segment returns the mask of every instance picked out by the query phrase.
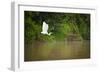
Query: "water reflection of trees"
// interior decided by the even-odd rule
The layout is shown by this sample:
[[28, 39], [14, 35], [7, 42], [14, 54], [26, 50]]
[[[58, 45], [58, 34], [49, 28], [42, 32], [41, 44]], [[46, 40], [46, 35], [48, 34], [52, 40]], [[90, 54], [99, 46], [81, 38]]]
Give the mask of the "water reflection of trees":
[[34, 42], [26, 47], [24, 55], [25, 55], [25, 61], [33, 61], [46, 60], [50, 60], [65, 59], [79, 59], [90, 58], [90, 42], [87, 40], [83, 41], [67, 41], [63, 42], [65, 41], [61, 41], [51, 42], [53, 43], [49, 42]]

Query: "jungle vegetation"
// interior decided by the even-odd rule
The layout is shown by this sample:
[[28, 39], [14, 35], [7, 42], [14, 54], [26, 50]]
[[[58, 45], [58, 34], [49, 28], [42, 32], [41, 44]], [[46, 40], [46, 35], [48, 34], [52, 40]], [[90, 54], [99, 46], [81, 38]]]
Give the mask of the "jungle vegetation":
[[[34, 41], [50, 42], [51, 41], [66, 40], [90, 40], [90, 14], [74, 13], [59, 13], [55, 12], [57, 13], [53, 12], [38, 12], [28, 11], [24, 11], [24, 31], [25, 43], [30, 43]], [[53, 33], [49, 36], [50, 35], [45, 35], [41, 34], [42, 28], [42, 24], [44, 20], [49, 26], [49, 28], [48, 32], [52, 32]]]

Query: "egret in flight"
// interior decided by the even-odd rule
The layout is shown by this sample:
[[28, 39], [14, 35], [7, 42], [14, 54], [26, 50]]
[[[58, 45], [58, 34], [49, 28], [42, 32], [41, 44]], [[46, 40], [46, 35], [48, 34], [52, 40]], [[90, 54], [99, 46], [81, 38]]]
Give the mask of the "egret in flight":
[[49, 34], [48, 31], [49, 27], [47, 23], [44, 21], [43, 20], [42, 31], [41, 33], [44, 34], [51, 35], [51, 31]]

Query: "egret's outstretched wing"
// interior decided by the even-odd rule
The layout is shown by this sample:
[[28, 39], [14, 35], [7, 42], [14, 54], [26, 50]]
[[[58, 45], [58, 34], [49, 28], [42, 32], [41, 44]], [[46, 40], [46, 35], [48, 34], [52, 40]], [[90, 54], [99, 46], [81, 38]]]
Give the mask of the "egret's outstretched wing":
[[44, 21], [43, 24], [43, 29], [46, 33], [48, 30], [48, 23], [47, 25]]
[[44, 21], [42, 27], [42, 32], [40, 33], [47, 34], [48, 34], [48, 23], [47, 25]]

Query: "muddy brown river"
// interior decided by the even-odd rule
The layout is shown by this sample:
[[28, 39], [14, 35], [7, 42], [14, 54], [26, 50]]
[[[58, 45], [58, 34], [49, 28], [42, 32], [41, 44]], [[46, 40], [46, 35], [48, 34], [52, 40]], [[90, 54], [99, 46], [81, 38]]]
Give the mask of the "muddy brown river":
[[28, 45], [25, 45], [24, 56], [24, 60], [27, 61], [35, 61], [50, 60], [60, 60], [75, 59], [85, 59], [90, 58], [90, 41], [88, 40], [84, 40], [82, 41], [61, 41], [47, 42], [41, 42], [37, 41], [32, 43]]

